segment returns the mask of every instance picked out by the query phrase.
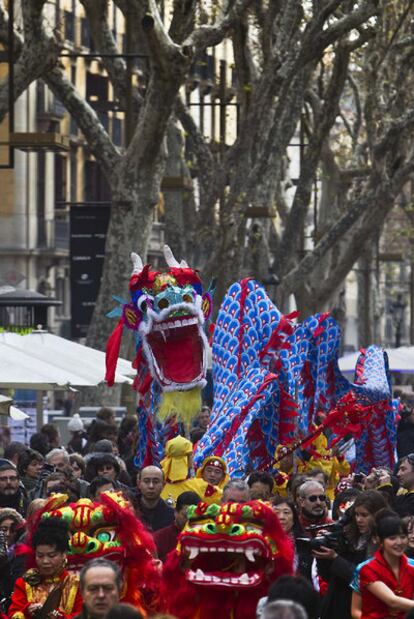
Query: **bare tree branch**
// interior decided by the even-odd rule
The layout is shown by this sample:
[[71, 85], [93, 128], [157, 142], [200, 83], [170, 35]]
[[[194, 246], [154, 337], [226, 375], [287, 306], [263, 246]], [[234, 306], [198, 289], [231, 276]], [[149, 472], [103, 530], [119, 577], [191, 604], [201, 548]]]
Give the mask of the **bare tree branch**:
[[96, 159], [102, 166], [110, 181], [116, 177], [117, 173], [117, 167], [120, 162], [121, 158], [119, 150], [115, 147], [101, 123], [95, 112], [82, 96], [78, 93], [73, 85], [67, 78], [62, 69], [56, 68], [42, 76], [49, 87], [63, 104], [70, 114], [72, 114], [88, 142], [88, 145]]
[[192, 46], [198, 53], [208, 47], [218, 45], [224, 38], [240, 17], [242, 17], [253, 0], [234, 0], [231, 7], [228, 12], [220, 16], [216, 23], [211, 26], [201, 26], [192, 33], [183, 43], [184, 46]]

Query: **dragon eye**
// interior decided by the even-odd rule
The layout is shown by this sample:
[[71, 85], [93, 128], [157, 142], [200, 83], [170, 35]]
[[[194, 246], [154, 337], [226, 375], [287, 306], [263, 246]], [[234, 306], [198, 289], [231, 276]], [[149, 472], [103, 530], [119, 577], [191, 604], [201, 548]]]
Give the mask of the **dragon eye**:
[[113, 541], [113, 540], [115, 536], [115, 532], [112, 530], [102, 530], [98, 532], [97, 531], [96, 537], [99, 541], [103, 543]]
[[159, 300], [158, 305], [159, 309], [164, 309], [169, 307], [169, 303], [168, 299], [164, 297]]
[[193, 298], [189, 293], [185, 293], [182, 298], [184, 302], [189, 303], [193, 303]]
[[138, 309], [143, 313], [147, 312], [148, 306], [151, 306], [151, 297], [147, 296], [148, 295], [143, 295], [138, 299], [137, 304]]

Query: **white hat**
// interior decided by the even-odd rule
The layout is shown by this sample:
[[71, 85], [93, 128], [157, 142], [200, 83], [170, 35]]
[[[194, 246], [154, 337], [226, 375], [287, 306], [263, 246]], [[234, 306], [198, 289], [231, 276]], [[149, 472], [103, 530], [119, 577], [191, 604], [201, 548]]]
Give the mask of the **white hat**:
[[68, 429], [73, 432], [76, 432], [84, 430], [84, 427], [83, 422], [78, 413], [75, 413], [71, 419], [68, 423]]

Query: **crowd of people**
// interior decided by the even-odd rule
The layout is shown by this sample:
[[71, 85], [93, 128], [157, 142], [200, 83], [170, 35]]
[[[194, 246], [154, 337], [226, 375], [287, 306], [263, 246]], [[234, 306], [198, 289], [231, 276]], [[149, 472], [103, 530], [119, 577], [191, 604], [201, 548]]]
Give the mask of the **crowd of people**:
[[[54, 425], [46, 424], [30, 439], [30, 447], [11, 441], [0, 460], [0, 587], [1, 609], [5, 617], [16, 619], [43, 617], [77, 617], [92, 619], [141, 617], [140, 611], [122, 602], [122, 575], [117, 563], [97, 557], [84, 565], [79, 575], [67, 570], [68, 530], [63, 521], [52, 531], [40, 523], [30, 541], [36, 564], [27, 571], [24, 549], [27, 538], [27, 526], [53, 495], [65, 494], [69, 503], [86, 497], [99, 504], [103, 492], [120, 491], [155, 540], [154, 566], [160, 570], [169, 553], [176, 547], [179, 535], [186, 525], [188, 507], [202, 502], [209, 504], [244, 503], [257, 499], [270, 503], [294, 548], [294, 574], [282, 576], [271, 584], [267, 597], [260, 600], [257, 609], [257, 619], [380, 619], [414, 617], [414, 419], [413, 409], [406, 405], [400, 421], [397, 464], [394, 470], [372, 469], [368, 475], [355, 474], [344, 455], [331, 450], [323, 433], [306, 451], [292, 452], [285, 446], [276, 451], [277, 462], [272, 472], [252, 471], [243, 479], [231, 479], [224, 458], [212, 454], [195, 473], [192, 458], [194, 446], [208, 427], [210, 411], [204, 406], [190, 433], [191, 440], [178, 435], [166, 443], [164, 457], [159, 466], [151, 465], [138, 470], [134, 463], [138, 424], [136, 416], [127, 416], [118, 424], [112, 409], [103, 407], [86, 431], [81, 417], [75, 414], [67, 425], [72, 437], [65, 447]], [[52, 589], [60, 598], [51, 611], [47, 608]]]

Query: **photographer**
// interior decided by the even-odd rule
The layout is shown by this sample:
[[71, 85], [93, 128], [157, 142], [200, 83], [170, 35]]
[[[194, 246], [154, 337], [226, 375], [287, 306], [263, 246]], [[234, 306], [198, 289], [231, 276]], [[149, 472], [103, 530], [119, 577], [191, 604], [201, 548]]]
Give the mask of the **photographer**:
[[386, 502], [382, 494], [374, 490], [369, 490], [358, 495], [343, 519], [338, 523], [339, 529], [325, 536], [327, 544], [312, 552], [317, 561], [318, 573], [322, 579], [328, 582], [328, 589], [322, 604], [321, 619], [348, 619], [351, 615], [351, 603], [352, 593], [350, 586], [355, 568], [360, 563], [371, 557], [376, 548], [373, 540], [374, 520], [375, 514], [386, 506]]

